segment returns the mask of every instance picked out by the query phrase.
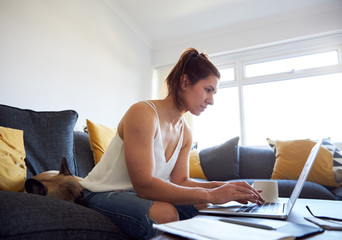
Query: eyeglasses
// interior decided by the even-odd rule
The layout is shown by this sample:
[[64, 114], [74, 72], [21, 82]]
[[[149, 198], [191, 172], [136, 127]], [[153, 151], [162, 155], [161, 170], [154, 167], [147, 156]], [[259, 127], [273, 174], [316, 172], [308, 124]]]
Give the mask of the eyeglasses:
[[316, 218], [324, 220], [337, 221], [342, 221], [342, 220], [341, 218], [337, 218], [324, 216], [318, 216], [314, 215], [308, 206], [306, 206], [307, 209], [312, 216]]

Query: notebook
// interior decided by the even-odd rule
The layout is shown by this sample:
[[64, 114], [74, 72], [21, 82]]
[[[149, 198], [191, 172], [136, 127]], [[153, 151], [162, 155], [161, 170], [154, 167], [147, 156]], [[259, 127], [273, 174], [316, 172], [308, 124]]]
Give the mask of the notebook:
[[282, 202], [264, 203], [264, 205], [259, 206], [256, 204], [251, 204], [245, 205], [237, 204], [215, 205], [199, 211], [202, 213], [215, 214], [237, 216], [256, 217], [260, 217], [276, 219], [287, 219], [292, 210], [292, 209], [302, 190], [305, 182], [307, 178], [320, 149], [323, 140], [319, 140], [312, 149], [308, 157], [301, 173], [290, 197], [286, 202]]

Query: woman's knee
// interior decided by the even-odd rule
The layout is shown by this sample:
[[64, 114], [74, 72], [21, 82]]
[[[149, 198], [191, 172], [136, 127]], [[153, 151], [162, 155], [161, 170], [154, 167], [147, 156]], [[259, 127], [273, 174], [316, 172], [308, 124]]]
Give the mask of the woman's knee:
[[153, 220], [159, 224], [167, 223], [168, 222], [178, 221], [179, 219], [179, 217], [177, 209], [171, 204], [166, 202], [156, 201], [152, 204], [152, 205], [149, 211], [149, 215]]

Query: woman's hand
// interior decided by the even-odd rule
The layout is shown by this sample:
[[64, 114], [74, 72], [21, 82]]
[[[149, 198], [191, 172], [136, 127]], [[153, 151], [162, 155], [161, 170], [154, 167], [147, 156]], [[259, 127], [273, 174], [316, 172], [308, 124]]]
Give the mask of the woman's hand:
[[240, 182], [230, 182], [223, 185], [219, 187], [212, 189], [210, 193], [211, 197], [211, 203], [214, 204], [223, 204], [230, 201], [237, 201], [241, 203], [246, 204], [249, 202], [256, 203], [260, 205], [264, 200], [260, 195], [258, 191], [251, 187], [247, 182], [242, 181]]

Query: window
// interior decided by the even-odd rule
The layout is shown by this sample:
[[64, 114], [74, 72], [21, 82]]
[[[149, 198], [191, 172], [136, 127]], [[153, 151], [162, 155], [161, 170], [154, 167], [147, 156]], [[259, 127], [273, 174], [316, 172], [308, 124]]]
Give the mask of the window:
[[308, 69], [339, 64], [338, 53], [335, 49], [335, 51], [326, 52], [308, 55], [277, 60], [253, 64], [246, 65], [246, 77], [252, 77], [272, 74], [279, 73], [291, 72], [299, 70]]
[[234, 76], [234, 68], [232, 67], [227, 67], [229, 68], [224, 68], [220, 70], [221, 78], [221, 82], [225, 82], [234, 81], [235, 77]]
[[[223, 88], [218, 91], [215, 95], [214, 100], [214, 105], [209, 107], [199, 116], [194, 116], [194, 124], [193, 129], [197, 130], [193, 132], [193, 139], [198, 142], [198, 148], [205, 148], [222, 143], [227, 139], [227, 132], [233, 136], [240, 136], [239, 107], [236, 100], [238, 96], [237, 88]], [[226, 134], [219, 134], [224, 133]]]
[[214, 99], [215, 103], [198, 117], [194, 117], [193, 126], [194, 141], [198, 142], [199, 149], [201, 149], [219, 144], [236, 136], [240, 136], [240, 145], [267, 145], [266, 138], [281, 139], [301, 139], [305, 138], [316, 139], [329, 136], [334, 142], [342, 142], [341, 126], [342, 118], [342, 79], [341, 48], [342, 38], [339, 34], [337, 43], [332, 44], [328, 40], [310, 40], [310, 47], [303, 47], [309, 44], [305, 41], [240, 52], [211, 59], [219, 68], [221, 75], [219, 90]]
[[272, 139], [306, 139], [304, 138], [317, 139], [323, 137], [329, 137], [335, 141], [342, 141], [341, 129], [342, 117], [341, 109], [339, 106], [342, 101], [342, 73], [289, 80], [258, 84], [244, 86], [244, 99], [246, 142], [247, 145], [260, 144], [268, 137]]

